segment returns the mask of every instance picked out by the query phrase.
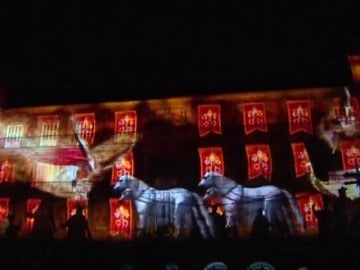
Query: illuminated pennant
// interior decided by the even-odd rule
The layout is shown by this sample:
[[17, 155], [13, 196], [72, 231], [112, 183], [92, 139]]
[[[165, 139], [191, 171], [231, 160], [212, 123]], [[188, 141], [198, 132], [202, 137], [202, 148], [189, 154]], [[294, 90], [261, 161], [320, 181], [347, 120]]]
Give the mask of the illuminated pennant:
[[[41, 199], [28, 199], [27, 204], [27, 214], [31, 214], [31, 215], [35, 214], [35, 213], [38, 209], [42, 201]], [[26, 232], [30, 232], [32, 230], [34, 223], [34, 218], [32, 217], [27, 217], [26, 220], [25, 228]]]
[[9, 209], [9, 205], [10, 199], [8, 198], [0, 198], [0, 222], [6, 218], [8, 217]]
[[75, 116], [77, 120], [76, 131], [79, 136], [86, 141], [89, 145], [93, 144], [95, 136], [96, 125], [95, 118], [95, 114], [93, 113], [85, 113], [81, 114], [76, 114]]
[[88, 201], [86, 200], [80, 200], [72, 199], [68, 199], [67, 202], [67, 218], [69, 218], [75, 214], [76, 212], [76, 208], [79, 204], [80, 205], [83, 207], [83, 214], [87, 219], [88, 217]]
[[289, 124], [289, 129], [290, 135], [294, 134], [298, 132], [303, 131], [309, 133], [313, 133], [311, 115], [310, 105], [310, 101], [306, 100], [301, 100], [299, 101], [287, 101], [288, 116]]
[[115, 184], [115, 183], [121, 176], [126, 175], [134, 175], [134, 160], [132, 151], [130, 151], [125, 154], [118, 159], [113, 168], [112, 175], [112, 179], [111, 184]]
[[360, 119], [360, 112], [359, 107], [358, 100], [356, 97], [352, 97], [350, 100], [350, 108], [348, 113], [349, 113], [348, 117], [346, 117], [344, 109], [343, 110], [344, 107], [340, 98], [335, 98], [333, 99], [334, 109], [334, 114], [337, 119], [342, 122], [344, 122], [358, 120]]
[[122, 202], [121, 202], [117, 199], [110, 199], [109, 201], [110, 207], [110, 211], [111, 215], [110, 220], [110, 235], [130, 239], [132, 236], [132, 227], [133, 229], [132, 220], [132, 210], [131, 201], [129, 200]]
[[309, 173], [312, 171], [312, 167], [309, 156], [305, 147], [304, 143], [292, 143], [291, 145], [294, 159], [294, 163], [295, 167], [296, 177], [300, 177]]
[[261, 176], [262, 176], [266, 179], [271, 179], [272, 169], [272, 162], [271, 158], [270, 147], [267, 145], [256, 144], [258, 145], [246, 145], [245, 147], [248, 160], [248, 178], [251, 179]]
[[223, 157], [222, 148], [218, 147], [212, 147], [208, 148], [199, 148], [198, 150], [200, 158], [200, 176], [202, 177], [208, 172], [217, 172], [221, 174], [224, 174], [224, 162]]
[[340, 149], [342, 158], [343, 168], [345, 170], [351, 170], [356, 168], [356, 162], [359, 168], [360, 166], [360, 142], [359, 140], [355, 140], [353, 141], [344, 141], [340, 143]]
[[114, 131], [116, 135], [117, 141], [117, 142], [121, 143], [122, 134], [126, 132], [127, 134], [129, 133], [133, 133], [135, 137], [136, 136], [137, 128], [137, 112], [133, 110], [129, 111], [121, 111], [115, 112], [115, 129]]
[[263, 103], [245, 103], [247, 104], [243, 104], [243, 117], [245, 132], [246, 134], [250, 134], [252, 132], [256, 130], [267, 132], [267, 124], [265, 108], [265, 104]]
[[297, 193], [295, 197], [300, 210], [303, 216], [306, 226], [308, 232], [318, 232], [317, 221], [317, 220], [313, 213], [312, 206], [314, 205], [315, 210], [319, 210], [324, 208], [322, 197], [320, 194], [311, 194]]
[[210, 105], [198, 105], [198, 126], [200, 138], [201, 137], [205, 136], [210, 133], [222, 134], [221, 117], [221, 109], [220, 105], [208, 104]]
[[0, 183], [11, 183], [15, 181], [14, 165], [7, 160], [5, 160], [0, 166]]

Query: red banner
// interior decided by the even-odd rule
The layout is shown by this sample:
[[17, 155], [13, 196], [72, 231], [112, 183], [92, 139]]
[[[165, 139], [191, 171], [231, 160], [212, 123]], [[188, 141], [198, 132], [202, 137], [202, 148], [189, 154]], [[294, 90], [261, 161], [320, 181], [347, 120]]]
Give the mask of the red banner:
[[116, 133], [129, 132], [136, 132], [137, 130], [137, 115], [136, 111], [117, 111], [119, 112], [115, 112], [115, 131]]
[[311, 115], [310, 105], [310, 101], [306, 100], [303, 100], [299, 101], [287, 101], [288, 116], [289, 122], [289, 130], [290, 134], [293, 134], [302, 131], [309, 133], [313, 133]]
[[319, 210], [324, 208], [322, 197], [320, 194], [311, 194], [298, 193], [296, 196], [297, 203], [306, 223], [306, 227], [308, 232], [316, 232], [318, 231], [317, 224], [317, 220], [312, 210], [312, 207], [315, 203], [315, 210]]
[[205, 136], [210, 133], [222, 134], [221, 117], [221, 109], [220, 105], [208, 104], [210, 105], [198, 105], [198, 126], [200, 138], [201, 137]]
[[359, 120], [360, 118], [360, 112], [357, 98], [355, 97], [351, 97], [350, 102], [350, 107], [348, 112], [348, 116], [346, 117], [344, 106], [340, 98], [334, 98], [333, 100], [335, 117], [340, 121], [345, 122]]
[[122, 138], [123, 133], [133, 133], [135, 137], [136, 136], [137, 128], [137, 112], [135, 111], [117, 111], [119, 112], [115, 112], [115, 129], [114, 131], [116, 135], [116, 141], [120, 143], [122, 142], [121, 138]]
[[304, 143], [292, 143], [291, 145], [293, 153], [296, 176], [296, 177], [300, 177], [305, 175], [311, 172], [312, 170], [311, 162], [309, 156], [305, 147]]
[[243, 116], [245, 131], [246, 134], [250, 134], [252, 132], [256, 130], [267, 132], [267, 122], [266, 117], [265, 104], [263, 103], [246, 103], [248, 104], [243, 104]]
[[76, 114], [75, 116], [77, 120], [78, 124], [77, 123], [76, 130], [77, 134], [86, 141], [89, 145], [93, 144], [95, 136], [95, 124], [96, 126], [95, 118], [95, 114], [93, 113], [85, 113], [83, 114]]
[[6, 218], [8, 217], [9, 208], [9, 204], [10, 200], [9, 198], [0, 198], [0, 222]]
[[343, 168], [345, 170], [351, 170], [356, 168], [356, 162], [359, 168], [360, 166], [360, 142], [359, 140], [355, 140], [353, 141], [344, 141], [340, 143], [340, 149], [342, 158]]
[[272, 169], [272, 162], [271, 158], [270, 147], [267, 145], [263, 145], [257, 144], [259, 145], [246, 145], [245, 147], [247, 155], [248, 161], [248, 178], [251, 179], [261, 176], [262, 176], [266, 179], [271, 179]]
[[[42, 200], [40, 199], [28, 199], [27, 204], [27, 214], [35, 214], [40, 205]], [[32, 230], [34, 222], [34, 218], [30, 217], [27, 217], [26, 219], [25, 230], [26, 232], [30, 232]]]
[[110, 234], [113, 236], [118, 236], [130, 239], [132, 235], [132, 227], [133, 229], [132, 220], [132, 210], [131, 201], [129, 200], [122, 202], [121, 202], [117, 199], [109, 199], [111, 217], [110, 220]]
[[11, 183], [15, 181], [15, 177], [14, 168], [13, 164], [12, 164], [7, 160], [5, 160], [0, 166], [0, 183]]
[[134, 160], [132, 151], [131, 151], [129, 152], [128, 152], [124, 155], [118, 159], [114, 167], [113, 168], [112, 175], [112, 179], [111, 184], [113, 185], [121, 176], [126, 175], [134, 175]]
[[67, 202], [67, 218], [69, 218], [76, 213], [76, 208], [79, 204], [80, 205], [83, 207], [83, 214], [87, 219], [88, 217], [88, 201], [86, 200], [80, 200], [72, 199], [68, 199]]
[[224, 163], [222, 149], [221, 147], [212, 147], [208, 148], [199, 148], [198, 150], [200, 158], [200, 176], [202, 177], [204, 176], [206, 172], [217, 172], [223, 174], [224, 174]]

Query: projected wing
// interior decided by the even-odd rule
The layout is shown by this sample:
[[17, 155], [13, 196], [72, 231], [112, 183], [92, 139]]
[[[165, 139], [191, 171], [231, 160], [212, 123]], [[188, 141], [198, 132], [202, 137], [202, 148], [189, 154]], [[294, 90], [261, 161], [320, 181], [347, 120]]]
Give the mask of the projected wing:
[[335, 153], [339, 146], [340, 140], [340, 135], [341, 129], [340, 124], [339, 124], [334, 121], [330, 123], [325, 122], [328, 121], [324, 119], [318, 124], [317, 129], [317, 134], [320, 139], [326, 143], [328, 147], [332, 150], [332, 153]]
[[[38, 138], [21, 138], [21, 148], [0, 148], [0, 156], [1, 160], [9, 160], [13, 165], [16, 181], [31, 182], [33, 187], [60, 197], [69, 198], [85, 197], [91, 189], [94, 182], [102, 179], [106, 171], [110, 170], [119, 158], [133, 148], [137, 140], [137, 134], [118, 134], [113, 136], [104, 142], [91, 148], [74, 132], [78, 144], [71, 144], [62, 142], [60, 137], [57, 147], [39, 147]], [[78, 182], [76, 176], [79, 169], [79, 164], [89, 163], [90, 172], [87, 177]], [[44, 175], [38, 175], [38, 170], [45, 172]]]

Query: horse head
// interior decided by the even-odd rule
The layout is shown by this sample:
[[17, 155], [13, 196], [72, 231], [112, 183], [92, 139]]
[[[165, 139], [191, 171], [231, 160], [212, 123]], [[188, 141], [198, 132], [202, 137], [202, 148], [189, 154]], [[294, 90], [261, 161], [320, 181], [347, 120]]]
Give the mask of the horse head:
[[124, 174], [126, 175], [122, 175], [114, 185], [113, 188], [113, 190], [117, 192], [121, 192], [125, 190], [127, 188], [131, 188], [131, 187], [134, 183], [132, 182], [136, 179], [135, 178], [131, 176]]
[[122, 192], [120, 197], [119, 200], [120, 201], [130, 200], [134, 198], [133, 197], [132, 190], [129, 188], [125, 188]]
[[223, 175], [219, 173], [215, 172], [207, 172], [200, 181], [198, 185], [200, 187], [207, 187], [216, 186], [216, 183], [218, 179], [223, 177]]

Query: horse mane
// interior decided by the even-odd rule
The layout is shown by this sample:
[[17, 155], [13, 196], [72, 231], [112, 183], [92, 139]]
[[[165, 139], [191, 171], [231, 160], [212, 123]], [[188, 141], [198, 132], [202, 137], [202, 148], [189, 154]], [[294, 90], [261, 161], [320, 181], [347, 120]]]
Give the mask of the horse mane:
[[134, 181], [132, 182], [136, 184], [134, 186], [137, 190], [141, 190], [146, 189], [150, 186], [143, 181], [139, 179], [134, 176], [129, 176], [131, 175], [127, 176], [130, 181]]
[[216, 173], [216, 178], [215, 176], [214, 182], [215, 186], [221, 189], [222, 193], [227, 194], [233, 189], [237, 187], [243, 188], [243, 186], [238, 183], [234, 180], [227, 177], [223, 175]]

